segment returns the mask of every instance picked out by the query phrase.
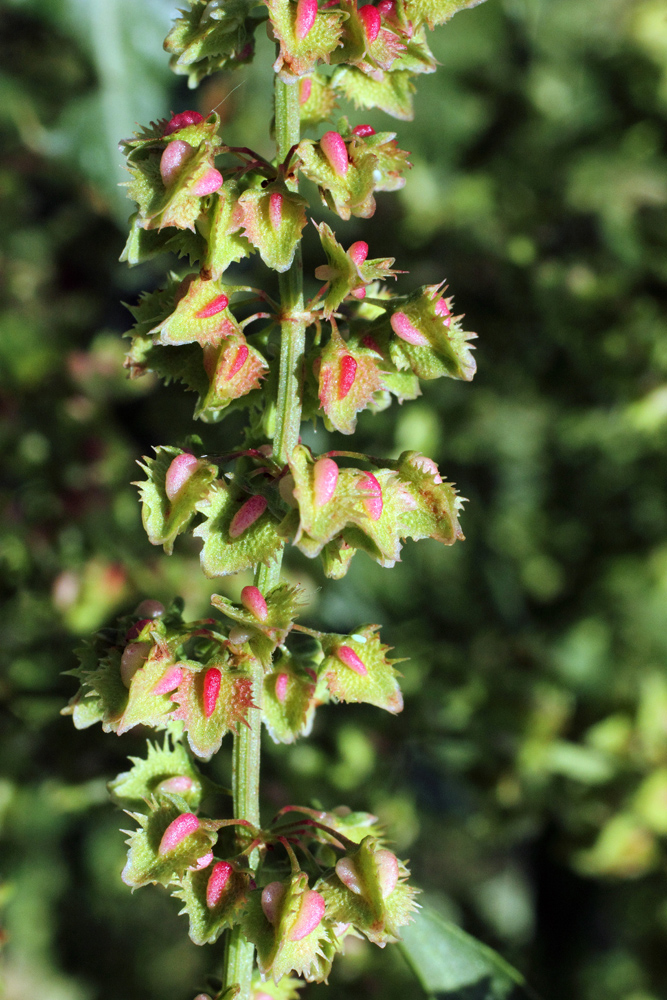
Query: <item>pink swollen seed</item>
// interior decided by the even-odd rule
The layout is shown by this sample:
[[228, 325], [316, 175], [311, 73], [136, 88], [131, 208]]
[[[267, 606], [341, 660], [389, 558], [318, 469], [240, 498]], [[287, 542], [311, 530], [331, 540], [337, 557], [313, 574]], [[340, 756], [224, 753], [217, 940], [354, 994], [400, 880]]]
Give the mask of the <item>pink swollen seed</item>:
[[319, 509], [332, 499], [336, 489], [339, 474], [339, 470], [336, 462], [332, 458], [322, 457], [316, 461], [313, 469], [314, 499], [315, 507]]
[[345, 176], [348, 170], [349, 165], [346, 145], [342, 137], [338, 132], [328, 131], [322, 137], [320, 141], [320, 146], [327, 160], [335, 173], [340, 176]]
[[187, 837], [198, 830], [200, 826], [198, 818], [192, 813], [185, 813], [180, 815], [169, 824], [163, 834], [158, 850], [158, 854], [162, 855], [177, 848]]
[[372, 126], [368, 124], [359, 124], [352, 129], [352, 133], [357, 136], [363, 138], [371, 136], [376, 134], [376, 130]]
[[171, 501], [175, 499], [197, 468], [199, 464], [198, 459], [191, 453], [186, 452], [175, 457], [172, 461], [167, 470], [165, 480], [165, 490], [167, 498]]
[[357, 362], [352, 355], [346, 355], [341, 358], [340, 365], [338, 392], [339, 401], [347, 397], [354, 383], [357, 369]]
[[395, 888], [399, 878], [399, 870], [398, 861], [395, 855], [389, 850], [383, 849], [376, 852], [375, 857], [375, 861], [377, 866], [378, 880], [383, 898], [387, 898]]
[[266, 621], [268, 614], [268, 608], [264, 597], [256, 586], [250, 585], [243, 588], [241, 594], [241, 602], [245, 608], [261, 621]]
[[238, 537], [246, 531], [264, 512], [267, 506], [267, 502], [266, 498], [260, 495], [254, 495], [245, 502], [233, 517], [228, 530], [230, 537], [234, 538]]
[[401, 312], [395, 312], [391, 317], [390, 321], [392, 329], [397, 336], [412, 346], [428, 346], [430, 341], [416, 328], [405, 313]]
[[368, 40], [371, 44], [377, 39], [381, 26], [381, 16], [376, 7], [371, 4], [367, 4], [357, 9], [358, 13], [363, 23], [365, 32]]
[[185, 775], [178, 775], [164, 780], [158, 785], [156, 790], [160, 793], [169, 793], [183, 795], [191, 792], [194, 786], [193, 780], [189, 777]]
[[209, 318], [217, 314], [226, 309], [229, 303], [228, 296], [223, 293], [217, 296], [195, 314], [196, 318], [201, 319]]
[[325, 912], [325, 900], [317, 891], [308, 889], [304, 893], [301, 900], [298, 916], [289, 933], [289, 940], [295, 942], [301, 940], [314, 931], [321, 922]]
[[181, 140], [176, 140], [169, 143], [162, 154], [160, 161], [160, 173], [165, 187], [169, 187], [173, 184], [185, 163], [190, 157], [193, 152], [193, 147], [189, 144]]
[[287, 695], [287, 691], [289, 682], [289, 676], [285, 673], [279, 673], [276, 679], [275, 688], [275, 693], [278, 700], [282, 703], [284, 702]]
[[229, 371], [225, 377], [225, 381], [230, 381], [243, 367], [249, 355], [249, 350], [246, 344], [241, 344], [239, 346]]
[[365, 298], [366, 294], [366, 288], [362, 286], [352, 290], [350, 294], [357, 300], [361, 300]]
[[336, 649], [336, 655], [341, 662], [360, 676], [366, 676], [368, 671], [364, 663], [351, 647], [344, 645]]
[[286, 888], [283, 882], [276, 881], [266, 885], [262, 891], [261, 898], [261, 906], [267, 920], [273, 925], [277, 923], [279, 915], [280, 905], [285, 894]]
[[143, 618], [131, 626], [127, 631], [125, 635], [125, 639], [126, 643], [136, 639], [143, 630], [145, 626], [151, 623], [152, 619], [147, 618]]
[[309, 34], [315, 22], [318, 10], [317, 0], [298, 0], [296, 13], [295, 30], [296, 37], [300, 42]]
[[205, 717], [210, 718], [214, 712], [216, 707], [220, 690], [222, 676], [220, 670], [213, 667], [207, 670], [204, 676], [203, 689], [203, 704]]
[[451, 317], [451, 311], [448, 302], [445, 298], [440, 298], [436, 304], [435, 309], [436, 313], [441, 316], [445, 318]]
[[218, 190], [223, 185], [223, 178], [220, 172], [213, 167], [209, 167], [201, 177], [196, 182], [192, 188], [192, 192], [195, 196], [202, 197], [210, 194]]
[[369, 250], [368, 244], [364, 241], [357, 241], [351, 245], [347, 251], [348, 255], [357, 266], [361, 265], [367, 258]]
[[336, 873], [343, 884], [351, 891], [359, 896], [362, 892], [361, 884], [354, 860], [348, 857], [343, 857], [338, 860], [335, 866]]
[[159, 601], [152, 599], [145, 599], [134, 609], [134, 614], [139, 616], [153, 619], [162, 616], [165, 611], [165, 606]]
[[169, 669], [163, 677], [157, 682], [151, 691], [155, 695], [163, 695], [171, 692], [177, 689], [181, 683], [182, 679], [182, 669], [176, 666]]
[[379, 519], [383, 510], [383, 502], [382, 491], [379, 481], [370, 473], [365, 473], [364, 479], [359, 483], [359, 487], [369, 494], [363, 498], [362, 502], [367, 513], [371, 520], [375, 521]]
[[393, 18], [396, 14], [396, 0], [378, 0], [377, 9], [383, 18]]
[[206, 893], [206, 904], [209, 909], [213, 909], [218, 905], [231, 876], [233, 871], [233, 867], [228, 861], [220, 861], [214, 865], [207, 884]]
[[270, 195], [269, 204], [269, 217], [272, 228], [277, 231], [280, 227], [282, 220], [283, 195], [279, 192], [274, 192]]
[[120, 670], [121, 679], [124, 685], [129, 688], [133, 677], [136, 673], [144, 664], [152, 647], [152, 643], [148, 642], [135, 642], [127, 645], [121, 657]]
[[300, 80], [299, 89], [299, 101], [300, 105], [304, 105], [310, 98], [312, 91], [312, 81], [306, 77]]
[[198, 871], [202, 870], [206, 868], [210, 865], [213, 860], [214, 856], [211, 850], [204, 855], [199, 858], [194, 865], [190, 866], [188, 870], [193, 871]]
[[202, 115], [198, 112], [193, 110], [187, 110], [178, 114], [174, 115], [164, 128], [163, 135], [166, 136], [181, 129], [194, 124], [198, 124], [204, 120]]

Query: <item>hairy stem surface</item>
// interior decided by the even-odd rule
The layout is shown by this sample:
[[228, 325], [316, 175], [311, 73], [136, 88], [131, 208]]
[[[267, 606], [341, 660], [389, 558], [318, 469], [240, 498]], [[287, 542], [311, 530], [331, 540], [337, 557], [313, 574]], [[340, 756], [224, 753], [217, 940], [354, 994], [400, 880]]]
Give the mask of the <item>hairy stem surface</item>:
[[[303, 314], [303, 274], [301, 248], [298, 244], [292, 266], [279, 280], [281, 311], [281, 339], [278, 388], [276, 406], [276, 425], [273, 444], [274, 456], [284, 464], [298, 442], [302, 407], [303, 367], [306, 323]], [[260, 826], [259, 791], [261, 740], [261, 715], [263, 672], [258, 660], [253, 663], [253, 702], [257, 707], [248, 712], [248, 726], [240, 726], [238, 734], [234, 737], [232, 782], [234, 817], [246, 819], [256, 826]], [[291, 148], [299, 142], [300, 130], [298, 84], [287, 85], [275, 76], [274, 100], [278, 162], [282, 162]], [[250, 1000], [255, 947], [245, 939], [239, 925], [229, 932], [225, 968], [225, 985], [240, 984], [239, 1000]], [[255, 575], [255, 585], [264, 593], [278, 585], [281, 576], [282, 550], [269, 565], [259, 565]], [[256, 865], [259, 854], [256, 850], [250, 857], [251, 867]]]

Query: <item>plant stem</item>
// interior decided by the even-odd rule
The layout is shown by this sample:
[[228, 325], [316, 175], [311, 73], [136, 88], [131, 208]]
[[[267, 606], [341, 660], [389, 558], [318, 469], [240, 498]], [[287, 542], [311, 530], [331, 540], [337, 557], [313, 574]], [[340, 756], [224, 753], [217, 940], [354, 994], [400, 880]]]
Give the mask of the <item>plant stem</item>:
[[[291, 268], [279, 278], [281, 309], [281, 340], [278, 389], [276, 405], [276, 425], [273, 444], [274, 455], [280, 463], [285, 463], [298, 443], [302, 406], [303, 364], [306, 325], [303, 316], [303, 285], [301, 248], [299, 243]], [[256, 706], [248, 712], [248, 726], [242, 725], [234, 737], [232, 782], [234, 817], [246, 819], [256, 826], [260, 826], [259, 793], [263, 672], [261, 664], [255, 659], [252, 663], [253, 701]], [[278, 162], [282, 162], [292, 146], [299, 142], [300, 130], [298, 84], [286, 85], [276, 76], [274, 93], [277, 151]], [[255, 947], [245, 939], [239, 924], [228, 935], [224, 981], [227, 986], [237, 984], [241, 987], [237, 1000], [250, 1000]], [[264, 594], [279, 584], [282, 559], [282, 549], [269, 565], [259, 565], [255, 575], [255, 584]], [[255, 868], [260, 854], [256, 850], [249, 859], [251, 866]], [[296, 182], [289, 185], [296, 190]]]

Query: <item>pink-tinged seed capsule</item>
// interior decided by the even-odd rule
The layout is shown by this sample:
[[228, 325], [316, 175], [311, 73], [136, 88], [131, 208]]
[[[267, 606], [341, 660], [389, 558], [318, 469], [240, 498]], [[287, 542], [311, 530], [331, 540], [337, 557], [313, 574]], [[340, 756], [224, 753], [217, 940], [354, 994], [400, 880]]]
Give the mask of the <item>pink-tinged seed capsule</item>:
[[243, 367], [249, 355], [249, 350], [246, 344], [241, 344], [238, 348], [234, 359], [228, 373], [225, 378], [225, 381], [230, 381]]
[[201, 177], [196, 182], [192, 188], [192, 192], [195, 196], [202, 197], [210, 194], [218, 190], [223, 185], [223, 178], [220, 172], [213, 167], [209, 167]]
[[392, 329], [397, 336], [412, 346], [428, 346], [429, 342], [425, 335], [416, 328], [405, 313], [399, 312], [395, 312], [391, 317], [390, 321]]
[[283, 195], [279, 192], [274, 192], [270, 195], [269, 204], [269, 216], [272, 228], [277, 231], [280, 227], [282, 220]]
[[194, 151], [191, 145], [181, 140], [176, 140], [169, 143], [162, 154], [160, 161], [160, 173], [165, 187], [170, 187], [175, 181], [182, 168]]
[[255, 495], [247, 500], [237, 512], [234, 516], [229, 527], [229, 533], [230, 537], [234, 538], [238, 537], [246, 531], [264, 512], [267, 506], [267, 499], [260, 495]]
[[198, 830], [200, 825], [197, 817], [192, 813], [185, 813], [180, 815], [170, 823], [164, 832], [158, 850], [158, 854], [162, 855], [177, 848], [187, 837]]
[[289, 682], [289, 676], [285, 673], [279, 673], [276, 679], [275, 686], [275, 693], [278, 700], [282, 703], [284, 702], [287, 695], [287, 691]]
[[346, 355], [341, 358], [338, 389], [338, 395], [339, 401], [347, 397], [354, 383], [357, 369], [357, 361], [350, 355]]
[[166, 779], [159, 784], [155, 790], [159, 793], [168, 793], [181, 795], [185, 795], [191, 792], [194, 787], [194, 783], [193, 779], [186, 775], [178, 775], [170, 778]]
[[134, 614], [142, 618], [149, 618], [154, 619], [163, 615], [165, 611], [165, 606], [159, 601], [152, 599], [145, 599], [134, 609]]
[[214, 858], [213, 851], [210, 851], [198, 859], [194, 865], [190, 866], [188, 870], [193, 871], [198, 871], [202, 870], [206, 868], [210, 865]]
[[245, 608], [253, 614], [259, 621], [266, 621], [268, 614], [268, 608], [264, 597], [256, 586], [250, 585], [243, 588], [241, 594], [241, 602]]
[[360, 676], [367, 676], [368, 671], [364, 663], [351, 647], [344, 645], [336, 649], [336, 655], [341, 662]]
[[226, 309], [229, 303], [228, 296], [223, 293], [217, 296], [195, 314], [196, 318], [203, 319], [209, 318], [221, 312]]
[[203, 689], [203, 704], [205, 717], [210, 718], [214, 712], [216, 707], [220, 690], [222, 676], [220, 670], [213, 667], [207, 670], [204, 676]]
[[338, 132], [330, 131], [324, 134], [320, 141], [320, 146], [323, 152], [334, 172], [340, 176], [345, 176], [348, 170], [349, 165], [346, 145], [341, 135]]
[[168, 467], [165, 479], [165, 490], [168, 500], [173, 501], [191, 477], [199, 465], [198, 459], [191, 453], [186, 452], [175, 457]]
[[379, 884], [383, 898], [387, 898], [395, 888], [398, 882], [399, 876], [399, 867], [397, 858], [390, 850], [382, 849], [375, 853], [375, 859], [377, 866]]
[[339, 878], [348, 889], [354, 893], [360, 895], [362, 891], [361, 881], [358, 874], [354, 860], [348, 857], [343, 857], [336, 862], [335, 869], [336, 873]]
[[198, 112], [193, 110], [187, 110], [178, 114], [174, 115], [164, 128], [163, 135], [167, 136], [181, 129], [194, 124], [199, 124], [204, 120], [202, 115]]
[[381, 516], [383, 509], [383, 502], [382, 491], [379, 481], [370, 473], [364, 473], [364, 479], [359, 483], [359, 487], [367, 494], [363, 499], [363, 505], [370, 519], [374, 521], [378, 520]]
[[302, 78], [299, 84], [299, 104], [302, 106], [309, 101], [312, 91], [312, 81], [307, 78]]
[[261, 898], [261, 906], [267, 920], [273, 925], [277, 924], [279, 917], [281, 904], [287, 887], [282, 882], [276, 881], [266, 885], [262, 891]]
[[315, 507], [319, 509], [331, 500], [335, 492], [338, 480], [339, 472], [337, 464], [333, 459], [326, 457], [322, 457], [315, 462], [313, 472], [314, 498]]
[[295, 31], [296, 37], [300, 42], [307, 37], [315, 22], [318, 10], [317, 0], [298, 0], [297, 5], [295, 25]]
[[349, 256], [357, 266], [362, 265], [368, 256], [369, 250], [368, 244], [364, 241], [357, 241], [350, 246], [347, 252]]
[[372, 126], [368, 124], [359, 124], [352, 129], [352, 133], [357, 136], [363, 138], [371, 136], [376, 134], [376, 130]]
[[206, 895], [206, 904], [209, 909], [214, 909], [220, 901], [224, 893], [226, 887], [233, 872], [233, 867], [228, 861], [220, 861], [215, 864], [213, 868], [207, 884]]
[[325, 900], [316, 890], [306, 890], [302, 896], [298, 916], [289, 933], [289, 940], [295, 942], [301, 940], [314, 931], [321, 922], [325, 912]]
[[358, 13], [363, 23], [368, 42], [372, 44], [377, 39], [381, 26], [381, 16], [376, 7], [371, 4], [367, 4], [357, 9]]
[[125, 639], [126, 643], [130, 642], [135, 639], [142, 632], [146, 625], [151, 624], [152, 619], [148, 618], [143, 618], [132, 625], [127, 631], [125, 635]]
[[155, 695], [163, 695], [171, 692], [177, 689], [181, 683], [182, 679], [182, 668], [175, 666], [168, 670], [164, 676], [157, 682], [151, 691]]
[[144, 664], [149, 654], [152, 647], [152, 642], [135, 642], [127, 645], [123, 652], [120, 665], [120, 671], [121, 679], [125, 687], [129, 689], [132, 679], [136, 673]]

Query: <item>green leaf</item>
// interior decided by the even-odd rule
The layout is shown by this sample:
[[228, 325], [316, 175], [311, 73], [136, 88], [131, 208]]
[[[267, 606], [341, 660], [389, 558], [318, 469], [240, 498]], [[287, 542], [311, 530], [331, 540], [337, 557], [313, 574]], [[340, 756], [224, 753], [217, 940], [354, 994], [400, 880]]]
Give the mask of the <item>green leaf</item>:
[[231, 70], [252, 60], [254, 53], [254, 30], [261, 20], [250, 16], [251, 9], [257, 5], [251, 0], [225, 0], [224, 4], [211, 4], [206, 0], [190, 0], [190, 9], [182, 12], [165, 40], [164, 47], [171, 55], [170, 66], [175, 73], [187, 75], [189, 88], [194, 88], [208, 75], [221, 70]]
[[497, 953], [456, 926], [446, 921], [432, 908], [426, 905], [419, 910], [411, 924], [403, 930], [400, 948], [427, 994], [436, 994], [442, 1000], [466, 1000], [473, 995], [480, 1000], [507, 1000], [511, 997], [527, 996], [524, 978]]
[[388, 72], [379, 72], [371, 77], [354, 66], [343, 66], [337, 68], [332, 78], [332, 86], [358, 109], [372, 109], [377, 108], [397, 119], [411, 121], [414, 117], [413, 96], [415, 89], [412, 80], [412, 73], [405, 70], [396, 70]]

